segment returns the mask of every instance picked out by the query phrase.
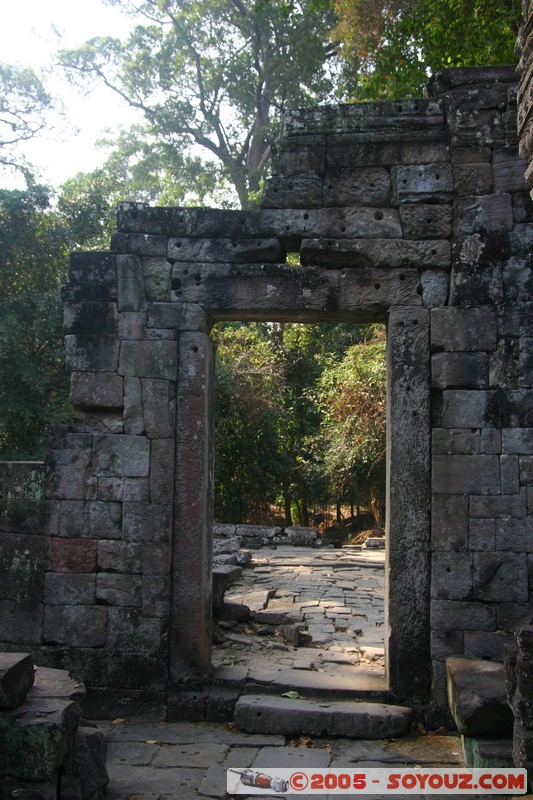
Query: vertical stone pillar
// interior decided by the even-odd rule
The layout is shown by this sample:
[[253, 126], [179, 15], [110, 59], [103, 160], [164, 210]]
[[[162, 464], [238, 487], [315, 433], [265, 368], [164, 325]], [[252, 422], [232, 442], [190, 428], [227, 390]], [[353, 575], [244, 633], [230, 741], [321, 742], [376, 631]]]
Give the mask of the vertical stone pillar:
[[206, 332], [184, 332], [179, 334], [179, 362], [178, 373], [174, 519], [172, 568], [173, 578], [171, 625], [171, 679], [174, 683], [185, 684], [190, 680], [201, 680], [211, 668], [211, 609], [213, 494], [213, 453], [214, 445], [213, 404], [214, 365], [212, 341]]
[[[388, 387], [387, 437], [388, 457], [388, 493], [387, 522], [388, 550], [386, 567], [389, 635], [388, 646], [389, 682], [396, 698], [426, 701], [430, 690], [429, 631], [429, 602], [430, 582], [429, 559], [430, 525], [430, 399], [429, 312], [423, 308], [397, 307], [391, 310], [389, 319], [387, 373]], [[390, 572], [394, 572], [394, 581], [390, 581]]]

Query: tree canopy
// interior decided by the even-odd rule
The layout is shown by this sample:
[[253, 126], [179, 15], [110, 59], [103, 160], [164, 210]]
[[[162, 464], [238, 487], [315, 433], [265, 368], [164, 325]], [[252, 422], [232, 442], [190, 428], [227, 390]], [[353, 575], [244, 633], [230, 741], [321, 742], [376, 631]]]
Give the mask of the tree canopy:
[[74, 79], [85, 84], [91, 79], [105, 84], [130, 105], [141, 110], [146, 124], [144, 135], [166, 158], [176, 177], [192, 171], [190, 187], [197, 175], [194, 169], [195, 150], [201, 149], [219, 183], [233, 188], [242, 207], [247, 207], [264, 174], [272, 143], [279, 135], [282, 116], [286, 109], [322, 102], [332, 96], [333, 82], [327, 63], [336, 53], [328, 38], [335, 19], [329, 2], [318, 0], [143, 0], [135, 6], [127, 0], [111, 0], [112, 4], [145, 18], [145, 24], [138, 24], [125, 42], [111, 37], [92, 39], [77, 51], [62, 52], [61, 61]]
[[345, 66], [343, 74], [347, 91], [356, 99], [396, 99], [421, 96], [429, 75], [445, 68], [469, 66], [484, 66], [515, 63], [514, 49], [521, 16], [521, 3], [517, 0], [493, 0], [489, 3], [484, 0], [333, 0], [338, 19], [334, 34], [341, 50]]

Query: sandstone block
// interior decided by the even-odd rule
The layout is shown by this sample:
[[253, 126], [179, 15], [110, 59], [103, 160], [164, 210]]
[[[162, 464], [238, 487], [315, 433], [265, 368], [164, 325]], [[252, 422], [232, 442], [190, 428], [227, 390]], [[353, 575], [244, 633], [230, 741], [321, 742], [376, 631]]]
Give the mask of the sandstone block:
[[109, 572], [130, 573], [149, 575], [168, 575], [170, 567], [170, 553], [168, 545], [154, 542], [146, 544], [139, 542], [128, 542], [124, 543], [113, 541], [99, 541], [98, 546], [98, 565], [100, 570]]
[[115, 336], [90, 334], [70, 334], [65, 337], [65, 361], [68, 368], [73, 371], [88, 372], [115, 372], [118, 364], [118, 341]]
[[468, 234], [483, 231], [498, 231], [502, 230], [509, 231], [513, 230], [513, 215], [511, 195], [506, 193], [481, 196], [472, 196], [459, 199], [455, 210], [454, 229], [457, 234]]
[[97, 577], [96, 590], [96, 600], [107, 605], [122, 606], [140, 606], [142, 603], [142, 578], [138, 575], [124, 575], [112, 573], [106, 573], [100, 572]]
[[70, 401], [73, 405], [111, 407], [123, 407], [123, 379], [113, 373], [79, 373], [75, 372], [71, 374]]
[[97, 494], [98, 499], [107, 502], [125, 502], [129, 501], [146, 502], [150, 501], [149, 481], [145, 478], [112, 478], [98, 477]]
[[105, 644], [107, 621], [107, 609], [101, 606], [61, 605], [51, 605], [44, 608], [43, 640], [49, 644], [67, 645], [71, 647], [101, 647]]
[[175, 403], [176, 389], [175, 382], [142, 378], [141, 383], [141, 390], [144, 424], [146, 435], [151, 439], [162, 439], [174, 436], [176, 407]]
[[75, 283], [85, 284], [116, 283], [116, 255], [108, 252], [74, 252], [70, 254], [69, 275], [69, 280]]
[[474, 594], [476, 599], [486, 601], [527, 601], [529, 596], [529, 589], [527, 560], [525, 554], [502, 552], [475, 553], [474, 562]]
[[174, 481], [175, 441], [173, 437], [168, 439], [153, 439], [151, 443], [150, 486], [150, 499], [153, 504], [159, 505], [172, 504], [173, 499]]
[[391, 168], [392, 196], [392, 204], [397, 206], [401, 203], [410, 202], [438, 201], [443, 202], [449, 201], [454, 185], [451, 163], [442, 163], [439, 164], [399, 166]]
[[118, 290], [118, 308], [119, 312], [134, 312], [142, 310], [145, 300], [145, 295], [142, 262], [138, 255], [117, 255], [117, 262]]
[[78, 782], [82, 800], [98, 800], [105, 797], [107, 786], [109, 782], [106, 766], [107, 742], [104, 732], [96, 728], [79, 727], [77, 731], [72, 763], [69, 769], [69, 774]]
[[146, 298], [149, 302], [166, 302], [170, 299], [171, 282], [172, 264], [164, 258], [160, 257], [142, 258], [144, 282]]
[[149, 378], [172, 381], [176, 380], [177, 368], [177, 354], [175, 341], [124, 341], [121, 343], [120, 358], [118, 370], [119, 374], [131, 377]]
[[116, 334], [118, 316], [116, 303], [111, 303], [100, 301], [87, 301], [82, 303], [72, 303], [64, 302], [63, 307], [63, 324], [65, 333], [74, 334]]
[[124, 652], [137, 653], [156, 653], [161, 645], [162, 628], [161, 621], [153, 617], [149, 618], [144, 617], [139, 609], [109, 607], [108, 612], [107, 647]]
[[504, 453], [509, 454], [527, 455], [533, 452], [533, 429], [529, 428], [505, 428], [502, 432], [502, 448]]
[[170, 581], [168, 577], [143, 575], [142, 588], [142, 609], [144, 617], [153, 617], [168, 618], [170, 611]]
[[247, 240], [215, 239], [195, 239], [170, 237], [168, 248], [168, 258], [174, 261], [187, 262], [197, 262], [248, 263], [260, 262], [265, 263], [279, 263], [284, 261], [285, 255], [284, 250], [278, 239], [251, 239]]
[[448, 297], [450, 280], [448, 272], [440, 270], [426, 270], [421, 273], [420, 282], [422, 289], [422, 300], [425, 308], [434, 308], [446, 305]]
[[435, 455], [432, 459], [432, 491], [436, 494], [459, 494], [470, 493], [495, 495], [500, 493], [500, 466], [499, 457], [495, 455]]
[[43, 607], [42, 603], [32, 602], [24, 602], [9, 600], [0, 600], [0, 640], [4, 643], [22, 645], [27, 648], [33, 645], [40, 645], [42, 641], [42, 623]]
[[452, 270], [450, 286], [450, 305], [479, 306], [503, 303], [503, 278], [502, 269], [499, 263], [486, 265], [481, 263], [464, 265], [460, 262], [456, 262]]
[[497, 343], [497, 313], [495, 308], [487, 307], [472, 308], [443, 308], [433, 309], [431, 313], [431, 344], [434, 349], [442, 349], [448, 351], [492, 351], [496, 349]]
[[527, 498], [526, 494], [523, 490], [520, 494], [503, 495], [495, 496], [472, 496], [470, 500], [470, 517], [507, 517], [522, 518], [527, 516]]
[[171, 505], [148, 505], [143, 503], [125, 502], [123, 506], [123, 523], [122, 530], [124, 542], [154, 542], [169, 543], [171, 532]]
[[478, 454], [480, 451], [480, 431], [462, 428], [433, 428], [432, 433], [432, 453], [435, 455], [450, 455], [454, 454], [463, 455]]
[[323, 189], [324, 205], [329, 206], [347, 207], [352, 206], [364, 206], [379, 208], [390, 204], [391, 187], [389, 171], [382, 167], [369, 167], [365, 169], [356, 169], [349, 171], [344, 169], [335, 171], [329, 170], [325, 177]]
[[43, 599], [46, 604], [51, 605], [94, 605], [95, 601], [96, 583], [96, 576], [93, 574], [69, 574], [56, 572], [50, 573], [45, 574]]
[[121, 531], [122, 508], [120, 503], [114, 502], [90, 501], [86, 502], [80, 501], [66, 501], [61, 502], [61, 511], [59, 532], [61, 536], [72, 538], [103, 538], [108, 539], [121, 537]]
[[431, 628], [437, 630], [482, 630], [490, 631], [495, 629], [496, 616], [495, 609], [484, 604], [468, 601], [441, 600], [436, 599], [431, 601]]
[[50, 561], [50, 546], [48, 537], [22, 534], [3, 534], [0, 538], [0, 598], [23, 602], [38, 602], [42, 601], [43, 577], [44, 572], [49, 569]]
[[322, 176], [308, 173], [304, 174], [287, 176], [281, 175], [276, 175], [267, 182], [262, 200], [262, 207], [267, 208], [275, 208], [322, 207]]
[[531, 542], [533, 539], [533, 519], [529, 517], [525, 519], [504, 518], [496, 520], [496, 546], [498, 551], [505, 551], [521, 553], [528, 552], [531, 547]]
[[51, 562], [52, 570], [56, 572], [81, 573], [90, 573], [96, 571], [97, 563], [97, 541], [90, 539], [68, 539], [53, 537], [51, 541]]
[[488, 353], [438, 353], [433, 355], [431, 364], [432, 372], [432, 385], [442, 388], [449, 388], [456, 387], [478, 389], [488, 387], [489, 360]]
[[403, 267], [414, 267], [422, 269], [449, 269], [451, 265], [451, 251], [449, 242], [441, 240], [420, 241], [379, 239], [340, 239], [336, 240], [304, 239], [300, 252], [302, 265], [343, 266], [355, 268], [368, 268], [395, 269]]
[[471, 163], [456, 163], [453, 167], [453, 172], [455, 188], [456, 192], [460, 195], [489, 195], [493, 190], [493, 174], [491, 164], [482, 162], [475, 162]]
[[398, 210], [388, 208], [361, 208], [341, 207], [300, 210], [293, 209], [281, 210], [265, 209], [261, 211], [261, 221], [266, 231], [273, 235], [281, 231], [284, 239], [299, 249], [300, 239], [321, 238], [337, 239], [368, 238], [397, 239], [403, 237]]
[[496, 519], [470, 519], [468, 543], [470, 551], [490, 551], [496, 548]]
[[399, 211], [405, 239], [424, 240], [446, 239], [451, 237], [452, 231], [452, 207], [448, 205], [430, 205], [429, 204], [404, 204], [400, 206]]
[[168, 242], [167, 236], [161, 235], [129, 233], [119, 232], [112, 235], [111, 248], [120, 253], [126, 253], [129, 257], [136, 256], [156, 257], [165, 255]]
[[471, 736], [503, 736], [512, 734], [513, 722], [513, 714], [507, 703], [504, 669], [503, 665], [482, 660], [456, 657], [450, 657], [447, 661], [448, 695], [450, 707], [460, 733]]
[[235, 723], [238, 729], [254, 733], [268, 732], [289, 735], [299, 733], [314, 735], [348, 736], [354, 738], [364, 737], [368, 739], [389, 737], [395, 737], [405, 731], [409, 723], [412, 713], [408, 708], [381, 704], [338, 702], [320, 703], [309, 700], [293, 700], [281, 697], [257, 695], [242, 695], [237, 702], [235, 709]]
[[125, 311], [119, 314], [117, 330], [117, 335], [119, 339], [123, 339], [142, 340], [146, 338], [146, 333], [147, 315], [145, 311]]
[[463, 553], [443, 552], [437, 552], [432, 554], [431, 591], [432, 597], [436, 599], [465, 600], [472, 599], [473, 572], [472, 557]]
[[94, 473], [99, 476], [114, 477], [147, 477], [149, 474], [150, 444], [149, 440], [143, 437], [124, 435], [114, 435], [96, 434], [94, 438]]
[[325, 151], [326, 141], [325, 136], [309, 136], [301, 140], [292, 141], [288, 138], [273, 146], [273, 161], [276, 174], [289, 175], [300, 175], [306, 173], [323, 174], [325, 165]]
[[135, 377], [124, 378], [124, 411], [123, 415], [124, 427], [124, 432], [129, 435], [139, 435], [145, 433], [143, 408], [142, 403], [142, 392], [140, 379]]
[[164, 329], [180, 331], [201, 331], [205, 332], [207, 324], [205, 312], [201, 306], [197, 304], [191, 303], [167, 304], [169, 303], [152, 303], [148, 305], [147, 329]]
[[468, 512], [468, 498], [463, 495], [446, 495], [435, 495], [432, 499], [432, 550], [438, 550], [463, 551], [467, 550], [469, 517]]

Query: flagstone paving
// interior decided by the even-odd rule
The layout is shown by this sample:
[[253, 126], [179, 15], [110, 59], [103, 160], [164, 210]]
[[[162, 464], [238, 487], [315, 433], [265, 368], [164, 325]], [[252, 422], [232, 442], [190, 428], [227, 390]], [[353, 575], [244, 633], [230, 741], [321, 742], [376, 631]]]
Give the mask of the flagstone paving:
[[[213, 648], [212, 658], [214, 666], [243, 665], [254, 668], [314, 670], [334, 674], [361, 671], [384, 674], [384, 625], [385, 555], [383, 550], [359, 549], [316, 549], [304, 547], [280, 546], [277, 550], [265, 547], [254, 552], [251, 564], [244, 568], [242, 577], [226, 591], [225, 601], [248, 605], [255, 615], [251, 623], [221, 622], [224, 642]], [[312, 638], [305, 646], [297, 647], [288, 640], [279, 626], [269, 625], [269, 615], [283, 614]]]

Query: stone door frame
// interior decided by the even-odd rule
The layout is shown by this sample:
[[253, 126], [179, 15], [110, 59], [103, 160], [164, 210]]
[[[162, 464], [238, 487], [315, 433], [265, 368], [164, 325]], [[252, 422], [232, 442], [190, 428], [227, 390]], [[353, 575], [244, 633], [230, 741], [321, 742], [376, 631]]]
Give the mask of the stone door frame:
[[[419, 302], [394, 305], [390, 296], [369, 305], [355, 292], [344, 292], [336, 310], [303, 308], [301, 272], [285, 267], [272, 302], [258, 309], [254, 300], [247, 307], [234, 302], [229, 279], [225, 283], [220, 303], [208, 299], [202, 304], [208, 321], [205, 333], [184, 333], [179, 335], [179, 385], [190, 386], [178, 395], [177, 406], [175, 491], [170, 652], [171, 684], [179, 687], [209, 675], [211, 664], [211, 580], [213, 500], [214, 401], [214, 355], [208, 331], [214, 322], [226, 320], [243, 321], [266, 320], [293, 322], [385, 321], [387, 325], [387, 418], [386, 618], [385, 625], [386, 672], [383, 689], [391, 697], [401, 702], [427, 703], [431, 688], [430, 633], [430, 377], [429, 312]], [[250, 296], [261, 297], [261, 266], [245, 268]], [[388, 274], [397, 283], [406, 277]], [[313, 274], [327, 274], [319, 268], [312, 268]], [[242, 285], [247, 284], [238, 270]], [[274, 301], [281, 296], [283, 303]]]

